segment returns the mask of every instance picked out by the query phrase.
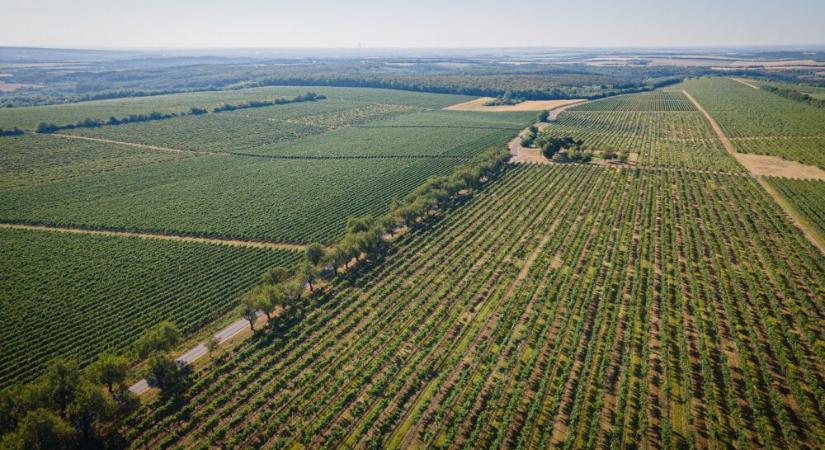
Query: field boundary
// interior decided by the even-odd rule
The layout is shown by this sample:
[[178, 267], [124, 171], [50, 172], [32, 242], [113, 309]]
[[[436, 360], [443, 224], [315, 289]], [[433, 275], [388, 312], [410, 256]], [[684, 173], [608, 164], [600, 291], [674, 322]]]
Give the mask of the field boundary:
[[181, 242], [256, 248], [277, 250], [298, 251], [303, 251], [305, 247], [303, 244], [273, 242], [237, 239], [209, 238], [183, 235], [109, 230], [101, 229], [88, 229], [77, 227], [40, 225], [4, 222], [0, 224], [0, 229], [10, 229], [34, 231], [68, 233], [120, 237], [134, 237], [144, 239], [169, 240]]

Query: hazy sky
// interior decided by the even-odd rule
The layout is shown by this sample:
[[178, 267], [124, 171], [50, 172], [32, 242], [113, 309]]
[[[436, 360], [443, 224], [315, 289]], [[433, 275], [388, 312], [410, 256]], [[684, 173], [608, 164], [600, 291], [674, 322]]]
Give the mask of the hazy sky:
[[371, 0], [269, 0], [2, 0], [0, 19], [0, 46], [237, 48], [242, 47], [422, 47], [605, 46], [725, 46], [779, 44], [825, 44], [825, 0], [568, 0], [564, 1], [417, 0], [403, 2]]

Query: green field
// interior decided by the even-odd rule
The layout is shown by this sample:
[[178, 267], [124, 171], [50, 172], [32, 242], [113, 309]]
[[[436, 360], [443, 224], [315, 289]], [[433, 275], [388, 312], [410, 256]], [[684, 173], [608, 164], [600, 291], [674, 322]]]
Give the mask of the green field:
[[782, 97], [762, 90], [758, 90], [726, 78], [702, 78], [690, 80], [667, 89], [676, 91], [687, 90], [714, 118], [739, 152], [775, 155], [787, 159], [825, 168], [825, 109], [818, 108]]
[[0, 270], [3, 288], [0, 292], [0, 313], [4, 326], [0, 332], [0, 386], [33, 378], [55, 357], [75, 357], [86, 364], [103, 351], [123, 351], [146, 329], [163, 320], [172, 320], [186, 334], [195, 332], [236, 305], [236, 296], [253, 285], [264, 272], [275, 265], [293, 265], [301, 256], [296, 252], [134, 238], [109, 237], [65, 233], [0, 229]]
[[135, 231], [147, 231], [205, 236], [305, 243], [315, 241], [331, 241], [343, 233], [347, 218], [367, 214], [378, 215], [387, 211], [392, 201], [403, 197], [430, 176], [447, 174], [465, 160], [449, 158], [404, 159], [392, 158], [376, 159], [290, 160], [225, 156], [202, 156], [188, 159], [100, 174], [93, 177], [75, 178], [24, 189], [0, 192], [0, 220]]
[[821, 398], [825, 279], [825, 259], [783, 216], [783, 212], [750, 177], [670, 170], [617, 169], [579, 165], [524, 165], [517, 165], [467, 205], [449, 213], [432, 228], [406, 234], [388, 257], [353, 283], [342, 279], [310, 304], [300, 322], [288, 330], [261, 332], [215, 363], [200, 369], [182, 396], [186, 401], [160, 399], [150, 402], [127, 421], [124, 432], [132, 447], [189, 448], [633, 448], [818, 448], [825, 428]]
[[563, 112], [541, 132], [547, 136], [554, 137], [570, 136], [583, 140], [586, 147], [597, 152], [610, 148], [635, 154], [639, 164], [646, 166], [737, 172], [743, 171], [740, 165], [726, 153], [721, 143], [706, 119], [681, 92], [654, 92], [619, 96], [576, 106]]
[[18, 137], [0, 137], [0, 191], [13, 188], [28, 187], [66, 179], [91, 175], [190, 157], [191, 155], [149, 151], [128, 146], [86, 141], [73, 140], [47, 135], [26, 135]]
[[[122, 142], [117, 144], [40, 135], [1, 139], [12, 163], [3, 184], [21, 188], [0, 192], [0, 220], [4, 221], [292, 242], [333, 241], [342, 233], [347, 217], [366, 214], [379, 215], [385, 213], [394, 199], [400, 199], [431, 175], [442, 175], [487, 148], [502, 146], [533, 118], [533, 113], [493, 114], [440, 111], [441, 107], [465, 99], [459, 96], [367, 89], [326, 88], [317, 90], [328, 97], [322, 100], [111, 126], [63, 130], [59, 133]], [[50, 120], [72, 124], [87, 114], [102, 117], [111, 114], [120, 117], [152, 106], [165, 112], [189, 106], [293, 95], [309, 88], [271, 88], [224, 92], [220, 102], [215, 92], [135, 99], [17, 109], [19, 119], [71, 113], [78, 116]], [[129, 144], [148, 145], [187, 151], [183, 153], [163, 152]]]

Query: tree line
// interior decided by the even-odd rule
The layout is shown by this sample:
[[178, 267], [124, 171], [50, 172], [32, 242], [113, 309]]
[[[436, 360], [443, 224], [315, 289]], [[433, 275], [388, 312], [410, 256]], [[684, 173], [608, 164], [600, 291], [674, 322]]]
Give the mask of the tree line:
[[54, 359], [41, 377], [31, 383], [14, 385], [0, 391], [0, 449], [8, 450], [71, 449], [118, 449], [129, 447], [118, 432], [120, 421], [134, 411], [139, 402], [126, 383], [134, 373], [130, 360], [149, 357], [143, 371], [150, 385], [160, 387], [162, 395], [173, 395], [188, 374], [187, 368], [172, 358], [168, 352], [179, 342], [181, 334], [172, 322], [162, 322], [144, 333], [134, 344], [130, 355], [100, 354], [94, 363], [83, 369], [75, 359]]
[[761, 85], [761, 89], [792, 100], [808, 104], [815, 107], [821, 108], [825, 108], [825, 99], [817, 99], [805, 93], [796, 90], [767, 85]]
[[[53, 123], [41, 122], [34, 131], [41, 134], [55, 133], [61, 130], [80, 128], [95, 128], [105, 126], [112, 126], [132, 123], [164, 120], [191, 115], [201, 115], [210, 113], [206, 108], [192, 107], [188, 110], [183, 112], [162, 113], [157, 111], [146, 114], [133, 114], [120, 118], [112, 116], [107, 120], [87, 118], [71, 124], [57, 125]], [[326, 96], [308, 92], [291, 98], [279, 98], [269, 101], [250, 101], [234, 105], [225, 103], [220, 106], [213, 108], [212, 112], [217, 113], [247, 108], [280, 105], [292, 103], [323, 100]]]
[[0, 128], [0, 136], [16, 136], [25, 134], [24, 130], [23, 130], [19, 128], [15, 127], [10, 129], [6, 129]]
[[310, 91], [304, 94], [296, 96], [292, 98], [277, 98], [271, 101], [260, 101], [254, 100], [237, 104], [231, 104], [225, 103], [222, 105], [214, 108], [212, 112], [216, 113], [241, 109], [262, 107], [287, 104], [322, 100], [326, 98], [325, 96]]
[[396, 201], [390, 212], [380, 217], [362, 216], [348, 219], [345, 233], [338, 243], [325, 247], [318, 243], [309, 244], [305, 249], [304, 261], [293, 272], [284, 267], [275, 267], [264, 275], [260, 284], [242, 296], [239, 315], [248, 321], [252, 331], [256, 331], [256, 323], [260, 313], [268, 318], [267, 326], [271, 329], [298, 318], [303, 308], [303, 296], [317, 294], [317, 281], [328, 281], [336, 276], [350, 273], [361, 263], [377, 261], [389, 251], [391, 241], [397, 233], [403, 230], [425, 227], [445, 211], [469, 198], [488, 181], [502, 173], [510, 153], [505, 150], [492, 150], [481, 154], [449, 175], [430, 178], [400, 201]]

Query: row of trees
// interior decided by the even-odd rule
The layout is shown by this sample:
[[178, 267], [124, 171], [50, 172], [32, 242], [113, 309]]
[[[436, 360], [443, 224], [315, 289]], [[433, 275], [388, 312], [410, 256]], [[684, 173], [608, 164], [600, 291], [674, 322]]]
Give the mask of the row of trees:
[[346, 232], [337, 244], [326, 247], [314, 242], [306, 247], [304, 260], [294, 272], [282, 267], [276, 267], [264, 275], [261, 283], [242, 297], [240, 315], [249, 322], [251, 330], [255, 331], [255, 324], [260, 314], [264, 314], [271, 320], [277, 311], [280, 317], [287, 321], [297, 316], [302, 306], [302, 295], [307, 288], [310, 296], [316, 293], [316, 280], [329, 280], [337, 274], [346, 272], [362, 261], [374, 261], [383, 256], [389, 248], [389, 242], [401, 229], [410, 229], [426, 226], [430, 221], [451, 206], [457, 204], [482, 186], [484, 182], [501, 173], [509, 156], [507, 150], [496, 150], [483, 153], [448, 176], [432, 177], [401, 201], [395, 203], [390, 212], [378, 218], [363, 216], [348, 219]]
[[0, 128], [0, 136], [15, 136], [24, 134], [24, 130], [23, 130], [19, 128], [15, 127], [10, 129], [6, 129]]
[[87, 118], [72, 124], [57, 125], [53, 123], [42, 122], [36, 127], [36, 132], [43, 134], [53, 133], [64, 129], [87, 128], [97, 128], [106, 125], [110, 126], [130, 123], [151, 121], [164, 120], [186, 115], [192, 113], [170, 113], [152, 112], [148, 114], [132, 114], [128, 116], [120, 118], [112, 116], [107, 120]]
[[813, 106], [821, 108], [825, 108], [825, 99], [818, 99], [813, 97], [806, 93], [800, 92], [796, 90], [767, 85], [762, 85], [760, 88], [767, 91], [798, 102], [806, 103]]
[[[107, 120], [87, 118], [72, 124], [59, 125], [47, 122], [40, 122], [35, 131], [42, 134], [54, 133], [61, 130], [80, 128], [94, 128], [140, 122], [164, 120], [190, 115], [201, 115], [210, 113], [206, 108], [196, 107], [191, 107], [188, 111], [182, 112], [164, 113], [155, 111], [147, 114], [133, 114], [120, 118], [112, 116]], [[291, 103], [322, 100], [327, 97], [311, 92], [306, 93], [292, 98], [280, 98], [270, 101], [251, 101], [239, 104], [226, 104], [214, 108], [212, 112], [216, 113], [246, 108], [278, 105]]]
[[265, 101], [254, 100], [237, 104], [230, 104], [226, 103], [213, 109], [214, 114], [215, 113], [230, 111], [241, 109], [262, 107], [287, 104], [322, 100], [326, 98], [325, 96], [310, 91], [304, 94], [296, 96], [292, 98], [279, 98], [269, 101]]

